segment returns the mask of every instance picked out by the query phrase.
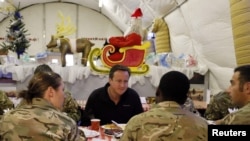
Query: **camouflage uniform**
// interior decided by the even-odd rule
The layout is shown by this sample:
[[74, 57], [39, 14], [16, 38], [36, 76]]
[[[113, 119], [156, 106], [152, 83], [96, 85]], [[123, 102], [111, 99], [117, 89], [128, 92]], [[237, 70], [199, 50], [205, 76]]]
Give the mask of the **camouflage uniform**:
[[199, 111], [194, 107], [194, 105], [193, 101], [189, 96], [184, 104], [183, 103], [182, 109], [188, 110], [188, 111], [192, 112], [197, 115], [200, 116], [200, 115]]
[[250, 101], [248, 104], [241, 108], [237, 111], [230, 114], [229, 114], [223, 118], [220, 122], [220, 124], [225, 125], [250, 125]]
[[[76, 121], [76, 124], [80, 119], [81, 115], [81, 111], [78, 110], [78, 104], [73, 97], [72, 97], [70, 92], [68, 91], [66, 91], [64, 92], [66, 97], [65, 98], [64, 104], [63, 107], [63, 111], [61, 112], [65, 112], [67, 115], [68, 116], [72, 118], [72, 119]], [[19, 107], [23, 105], [27, 104], [25, 100], [23, 100], [16, 106]]]
[[18, 108], [16, 108], [4, 114], [3, 118], [0, 122], [0, 140], [19, 141], [27, 140], [32, 141], [60, 141], [64, 140], [71, 141], [78, 141], [85, 140], [85, 138], [79, 136], [78, 128], [74, 120], [65, 115], [61, 112], [57, 110], [50, 104], [46, 100], [39, 98], [33, 98], [31, 105], [24, 105]]
[[171, 101], [162, 102], [157, 104], [153, 108], [148, 111], [141, 114], [135, 116], [130, 119], [126, 126], [123, 134], [120, 141], [164, 141], [171, 140], [176, 141], [174, 140], [182, 141], [180, 140], [187, 141], [207, 141], [208, 137], [208, 126], [206, 121], [202, 118], [186, 110], [181, 109], [181, 106], [175, 102]]
[[63, 112], [67, 113], [67, 115], [77, 122], [80, 120], [81, 115], [81, 111], [79, 110], [78, 109], [78, 104], [75, 99], [74, 99], [69, 91], [66, 91], [64, 92], [66, 97], [64, 103], [63, 108]]
[[[13, 102], [9, 99], [5, 93], [6, 92], [0, 91], [0, 116], [3, 115], [4, 111], [2, 110], [6, 109], [10, 108], [8, 109], [14, 108], [14, 106]], [[1, 120], [1, 116], [0, 118]]]
[[212, 97], [210, 102], [207, 106], [204, 116], [207, 120], [217, 120], [221, 119], [227, 115], [228, 114], [229, 114], [228, 108], [234, 108], [233, 103], [232, 105], [231, 100], [229, 94], [226, 92], [221, 92], [217, 94]]
[[18, 108], [22, 106], [27, 104], [26, 100], [25, 100], [22, 98], [20, 102], [17, 104], [16, 108]]

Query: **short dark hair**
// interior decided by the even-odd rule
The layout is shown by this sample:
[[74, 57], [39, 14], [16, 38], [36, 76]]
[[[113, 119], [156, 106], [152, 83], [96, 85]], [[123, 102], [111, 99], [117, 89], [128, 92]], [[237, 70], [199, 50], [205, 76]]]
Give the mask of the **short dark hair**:
[[158, 87], [158, 90], [161, 94], [164, 101], [174, 101], [181, 105], [185, 103], [190, 86], [190, 82], [186, 75], [180, 72], [176, 71], [172, 71], [168, 72], [161, 77], [160, 83]]
[[130, 69], [126, 66], [120, 65], [121, 64], [117, 64], [113, 66], [110, 70], [109, 74], [109, 78], [111, 78], [112, 79], [114, 75], [115, 72], [120, 70], [121, 71], [127, 71], [130, 77], [131, 73]]
[[250, 65], [241, 65], [243, 66], [239, 66], [234, 69], [234, 72], [239, 72], [239, 79], [238, 77], [239, 81], [239, 88], [241, 92], [243, 89], [243, 87], [244, 83], [249, 82], [250, 82]]
[[40, 64], [42, 65], [37, 66], [34, 72], [34, 74], [41, 72], [52, 72], [53, 71], [49, 65], [45, 64]]

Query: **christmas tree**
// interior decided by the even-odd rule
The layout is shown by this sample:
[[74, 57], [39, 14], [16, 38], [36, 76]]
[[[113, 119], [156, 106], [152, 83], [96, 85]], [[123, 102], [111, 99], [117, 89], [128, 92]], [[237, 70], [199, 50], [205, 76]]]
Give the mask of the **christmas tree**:
[[23, 23], [22, 18], [23, 18], [20, 13], [19, 10], [17, 10], [11, 15], [13, 16], [10, 20], [10, 24], [7, 28], [7, 34], [5, 40], [1, 45], [4, 51], [5, 50], [10, 50], [17, 53], [18, 60], [19, 58], [20, 60], [20, 54], [21, 56], [30, 45], [29, 40], [25, 37], [29, 34], [26, 34], [27, 30], [24, 28], [25, 24]]

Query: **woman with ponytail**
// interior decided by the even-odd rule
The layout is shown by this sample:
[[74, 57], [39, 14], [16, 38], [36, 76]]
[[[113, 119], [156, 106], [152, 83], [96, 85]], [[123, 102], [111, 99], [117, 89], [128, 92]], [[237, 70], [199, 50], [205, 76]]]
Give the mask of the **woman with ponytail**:
[[21, 141], [23, 140], [40, 141], [44, 140], [49, 141], [56, 141], [63, 140], [74, 141], [85, 140], [85, 137], [80, 137], [78, 132], [78, 128], [74, 120], [69, 117], [61, 112], [63, 105], [65, 97], [64, 92], [64, 84], [62, 79], [60, 75], [56, 73], [52, 72], [40, 72], [33, 75], [29, 83], [27, 90], [24, 90], [19, 93], [19, 97], [22, 97], [27, 103], [4, 114], [1, 122], [0, 120], [0, 140], [6, 140]]

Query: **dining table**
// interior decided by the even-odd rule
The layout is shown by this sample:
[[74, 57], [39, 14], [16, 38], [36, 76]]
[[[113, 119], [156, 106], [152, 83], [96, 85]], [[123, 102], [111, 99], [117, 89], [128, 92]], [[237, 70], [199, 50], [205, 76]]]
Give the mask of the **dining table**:
[[[80, 126], [79, 129], [83, 131], [84, 131], [85, 135], [87, 139], [87, 141], [119, 141], [119, 138], [115, 138], [115, 136], [113, 135], [109, 135], [104, 132], [105, 130], [104, 128], [100, 127], [99, 131], [97, 132], [90, 129], [90, 127], [86, 127]], [[89, 133], [90, 132], [92, 133]]]

